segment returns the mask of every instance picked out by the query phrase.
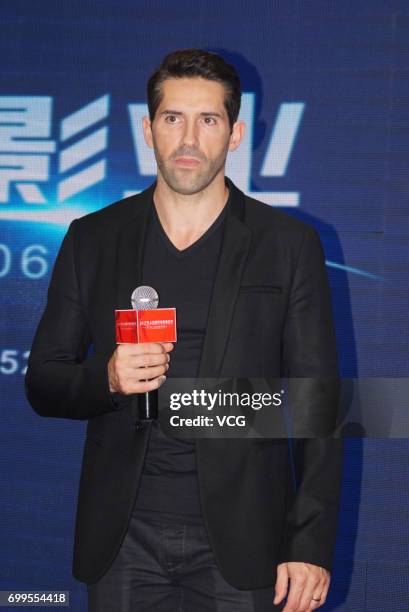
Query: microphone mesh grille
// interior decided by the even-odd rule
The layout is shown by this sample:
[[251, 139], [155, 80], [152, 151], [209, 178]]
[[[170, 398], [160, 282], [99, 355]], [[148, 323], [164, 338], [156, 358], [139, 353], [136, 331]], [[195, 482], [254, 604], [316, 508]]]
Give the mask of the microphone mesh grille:
[[149, 286], [138, 286], [133, 292], [131, 296], [131, 300], [132, 306], [135, 310], [145, 310], [156, 309], [158, 305], [159, 297], [155, 289]]

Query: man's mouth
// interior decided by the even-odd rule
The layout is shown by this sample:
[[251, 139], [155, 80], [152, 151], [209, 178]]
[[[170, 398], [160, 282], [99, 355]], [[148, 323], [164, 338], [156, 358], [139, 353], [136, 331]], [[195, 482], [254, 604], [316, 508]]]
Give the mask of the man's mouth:
[[200, 160], [196, 158], [182, 156], [175, 159], [175, 164], [179, 166], [188, 167], [195, 167], [200, 164]]

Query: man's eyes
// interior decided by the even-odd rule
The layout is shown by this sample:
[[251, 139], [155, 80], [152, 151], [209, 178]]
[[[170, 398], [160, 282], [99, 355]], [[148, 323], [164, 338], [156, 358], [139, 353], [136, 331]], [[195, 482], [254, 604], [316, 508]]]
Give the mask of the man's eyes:
[[208, 125], [215, 125], [217, 123], [215, 118], [210, 116], [205, 117], [204, 116], [203, 119], [204, 123]]
[[[165, 122], [169, 123], [170, 124], [174, 124], [179, 123], [182, 119], [180, 116], [176, 115], [167, 115], [165, 118]], [[202, 121], [207, 125], [215, 125], [217, 122], [215, 118], [211, 116], [203, 116], [205, 117], [201, 117], [201, 121]]]
[[165, 117], [165, 121], [168, 123], [172, 123], [170, 124], [177, 123], [180, 119], [180, 117], [176, 115], [168, 115]]

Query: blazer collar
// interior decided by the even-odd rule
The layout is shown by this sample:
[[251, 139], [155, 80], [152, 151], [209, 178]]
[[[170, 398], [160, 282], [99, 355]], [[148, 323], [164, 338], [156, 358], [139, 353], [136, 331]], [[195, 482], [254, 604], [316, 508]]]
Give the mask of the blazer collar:
[[[216, 274], [199, 369], [199, 377], [219, 377], [221, 372], [235, 305], [245, 264], [251, 243], [251, 232], [245, 223], [245, 195], [226, 177], [230, 192], [225, 223], [223, 242]], [[142, 283], [142, 258], [147, 225], [156, 182], [145, 191], [135, 197], [135, 211], [132, 218], [127, 220], [118, 236], [117, 255], [117, 309], [131, 309], [131, 292]]]
[[153, 201], [153, 194], [156, 182], [147, 189], [141, 193], [132, 197], [133, 211], [131, 218], [127, 218], [119, 232], [117, 244], [117, 264], [116, 268], [117, 272], [117, 309], [132, 309], [131, 296], [134, 289], [142, 284], [142, 274], [143, 252], [144, 244], [150, 209]]
[[245, 195], [228, 179], [230, 195], [226, 219], [222, 246], [209, 311], [206, 331], [198, 374], [199, 378], [216, 378], [221, 376], [224, 357], [231, 326], [242, 275], [250, 248], [252, 233], [245, 223]]

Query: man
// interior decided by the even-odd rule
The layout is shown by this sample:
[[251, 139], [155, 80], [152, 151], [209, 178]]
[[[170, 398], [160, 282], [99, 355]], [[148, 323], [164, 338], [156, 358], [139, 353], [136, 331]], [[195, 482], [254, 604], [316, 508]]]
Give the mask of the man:
[[[190, 49], [170, 53], [148, 82], [149, 118], [143, 120], [145, 140], [154, 150], [158, 168], [156, 184], [142, 193], [73, 222], [62, 244], [52, 275], [46, 308], [35, 337], [26, 378], [28, 399], [40, 415], [88, 420], [78, 504], [73, 574], [88, 585], [90, 611], [175, 610], [265, 611], [284, 604], [284, 612], [316, 610], [325, 602], [329, 586], [340, 484], [342, 455], [339, 441], [327, 439], [293, 440], [297, 487], [293, 490], [288, 445], [284, 439], [212, 439], [182, 440], [164, 435], [159, 423], [138, 423], [133, 396], [162, 386], [167, 377], [337, 377], [337, 365], [330, 299], [322, 249], [316, 232], [305, 223], [243, 195], [224, 175], [226, 156], [240, 145], [245, 128], [239, 120], [240, 83], [235, 70], [216, 54]], [[129, 308], [132, 289], [145, 283], [157, 289], [161, 306], [177, 306], [178, 343], [115, 345], [114, 309]]]

